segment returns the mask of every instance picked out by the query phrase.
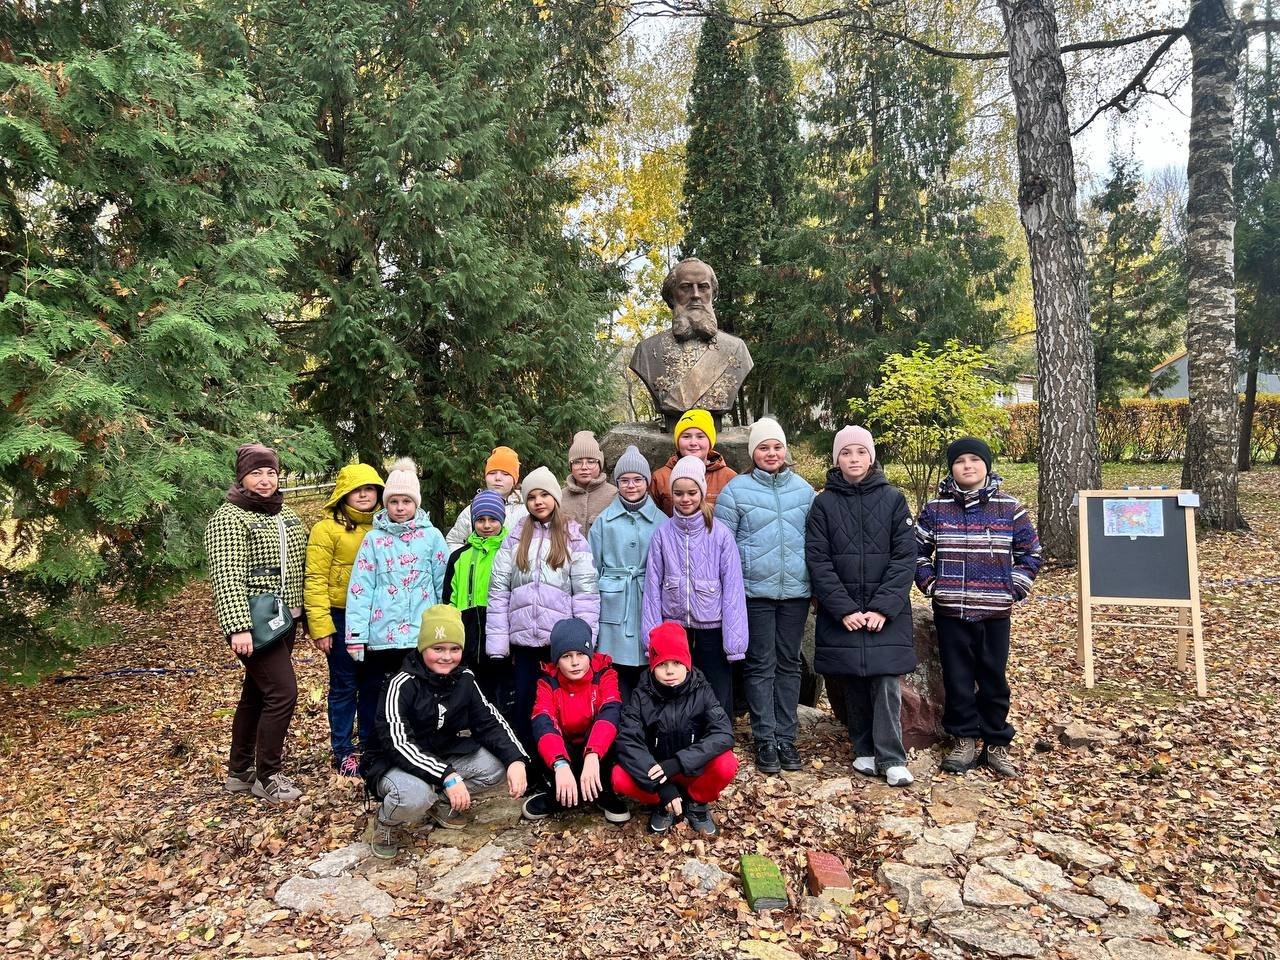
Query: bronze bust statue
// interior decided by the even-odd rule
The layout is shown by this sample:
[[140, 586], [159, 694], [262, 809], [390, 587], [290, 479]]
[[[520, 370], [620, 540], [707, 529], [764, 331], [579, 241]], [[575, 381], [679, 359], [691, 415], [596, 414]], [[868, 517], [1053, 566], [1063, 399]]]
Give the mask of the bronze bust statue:
[[689, 409], [699, 408], [709, 410], [719, 428], [722, 415], [733, 407], [739, 390], [754, 364], [744, 341], [718, 329], [713, 303], [719, 289], [714, 270], [699, 259], [689, 258], [678, 262], [663, 281], [662, 298], [673, 311], [672, 328], [644, 339], [635, 347], [630, 366], [649, 391], [656, 407], [663, 415], [666, 428], [673, 429], [680, 416]]

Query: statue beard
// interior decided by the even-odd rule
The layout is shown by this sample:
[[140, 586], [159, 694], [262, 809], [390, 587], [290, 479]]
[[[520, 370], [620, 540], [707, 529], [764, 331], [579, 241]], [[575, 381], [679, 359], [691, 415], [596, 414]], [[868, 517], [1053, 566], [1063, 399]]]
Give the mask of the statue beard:
[[685, 342], [696, 339], [708, 342], [712, 341], [718, 332], [718, 327], [714, 310], [710, 305], [689, 305], [675, 309], [673, 314], [672, 329], [673, 334], [678, 341]]

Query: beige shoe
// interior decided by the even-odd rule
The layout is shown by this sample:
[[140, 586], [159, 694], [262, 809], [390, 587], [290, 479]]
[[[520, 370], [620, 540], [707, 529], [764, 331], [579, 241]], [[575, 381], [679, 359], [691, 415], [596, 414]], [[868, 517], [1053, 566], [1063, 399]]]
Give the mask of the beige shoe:
[[371, 820], [369, 842], [372, 853], [376, 858], [388, 860], [392, 859], [398, 854], [398, 845], [397, 832], [394, 825], [383, 823], [376, 813]]
[[964, 773], [978, 764], [978, 756], [976, 739], [968, 737], [955, 738], [952, 749], [941, 762], [941, 771], [955, 773]]
[[277, 804], [296, 801], [301, 797], [302, 793], [284, 773], [276, 773], [267, 779], [265, 783], [260, 780], [255, 780], [251, 789], [253, 795], [273, 804]]
[[992, 746], [987, 748], [984, 753], [985, 764], [998, 776], [1006, 778], [1016, 778], [1018, 774], [1018, 768], [1011, 758], [1008, 745], [1002, 746]]
[[447, 800], [440, 800], [434, 805], [429, 817], [441, 828], [452, 830], [462, 830], [471, 823], [471, 818], [464, 814], [454, 812]]

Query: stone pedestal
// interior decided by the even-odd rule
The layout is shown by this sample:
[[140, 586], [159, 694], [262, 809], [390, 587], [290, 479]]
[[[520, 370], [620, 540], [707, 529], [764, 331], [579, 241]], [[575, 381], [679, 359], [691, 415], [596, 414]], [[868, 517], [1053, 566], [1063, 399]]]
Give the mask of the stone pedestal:
[[[659, 421], [622, 423], [612, 428], [600, 441], [606, 462], [605, 469], [609, 473], [628, 445], [635, 444], [653, 470], [663, 466], [675, 451], [673, 434], [664, 428]], [[724, 458], [729, 467], [741, 474], [752, 468], [747, 449], [749, 429], [742, 427], [728, 427], [718, 432], [715, 448]]]
[[[931, 608], [926, 606], [912, 606], [915, 645], [918, 662], [916, 670], [902, 678], [901, 722], [904, 746], [909, 749], [925, 749], [942, 740], [945, 736], [942, 726], [944, 694], [936, 631]], [[845, 721], [846, 713], [842, 685], [838, 682], [826, 682], [826, 692], [836, 718]]]

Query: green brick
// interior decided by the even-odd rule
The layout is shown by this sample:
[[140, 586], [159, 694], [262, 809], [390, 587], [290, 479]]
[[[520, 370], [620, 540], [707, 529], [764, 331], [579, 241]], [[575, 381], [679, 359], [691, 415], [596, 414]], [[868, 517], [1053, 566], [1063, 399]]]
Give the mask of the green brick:
[[786, 908], [789, 903], [785, 883], [779, 868], [773, 861], [766, 857], [758, 855], [744, 855], [739, 862], [745, 894], [750, 907], [756, 911]]

